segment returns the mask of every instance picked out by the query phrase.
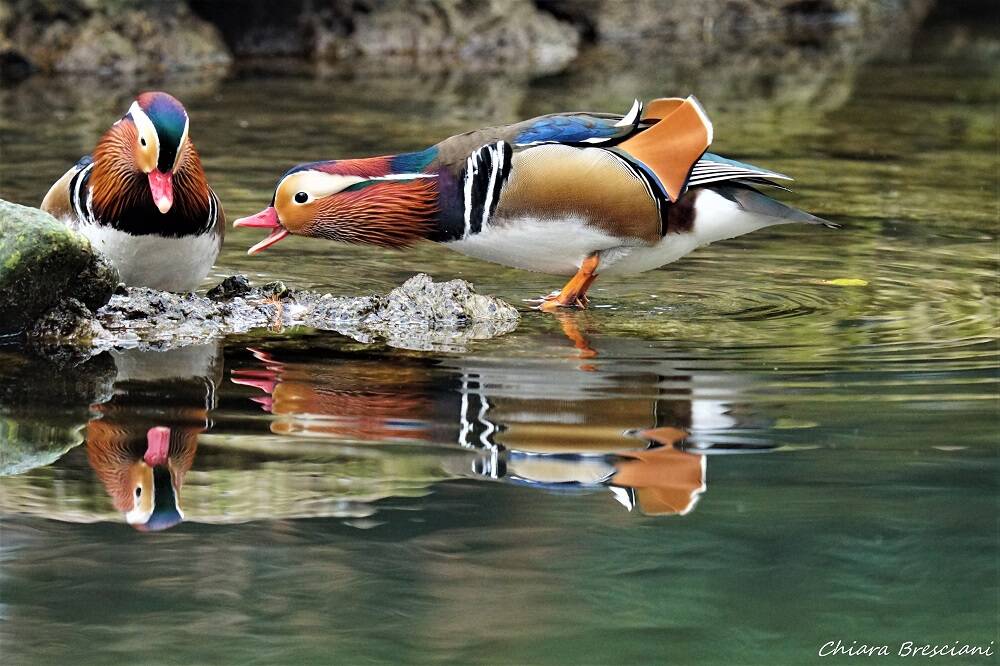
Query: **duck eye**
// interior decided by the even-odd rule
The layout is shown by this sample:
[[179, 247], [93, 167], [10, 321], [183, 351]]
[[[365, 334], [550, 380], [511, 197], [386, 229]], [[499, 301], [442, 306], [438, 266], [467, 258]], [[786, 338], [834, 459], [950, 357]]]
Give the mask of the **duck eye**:
[[141, 137], [140, 139], [140, 143], [144, 148], [147, 144], [146, 139], [143, 137]]
[[308, 193], [301, 191], [294, 194], [294, 200], [296, 203], [303, 204], [308, 200]]
[[135, 494], [137, 498], [141, 496], [142, 492], [142, 488], [140, 487], [136, 487], [135, 492]]

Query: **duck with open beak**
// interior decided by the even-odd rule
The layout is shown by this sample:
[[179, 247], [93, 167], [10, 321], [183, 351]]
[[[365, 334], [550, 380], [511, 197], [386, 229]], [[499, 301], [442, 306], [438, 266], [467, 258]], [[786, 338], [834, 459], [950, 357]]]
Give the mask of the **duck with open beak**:
[[236, 221], [236, 226], [270, 228], [271, 234], [248, 251], [253, 255], [291, 234], [344, 242], [403, 248], [424, 240], [437, 241], [466, 255], [522, 269], [571, 277], [562, 289], [538, 300], [540, 310], [587, 306], [587, 291], [599, 274], [636, 274], [670, 263], [705, 245], [774, 225], [796, 222], [835, 226], [808, 213], [786, 206], [758, 191], [759, 186], [776, 186], [788, 176], [706, 152], [713, 140], [713, 126], [697, 99], [660, 98], [643, 105], [637, 99], [625, 114], [578, 112], [550, 114], [517, 123], [461, 133], [419, 152], [378, 157], [305, 163], [288, 170], [280, 179], [270, 206], [259, 214]]

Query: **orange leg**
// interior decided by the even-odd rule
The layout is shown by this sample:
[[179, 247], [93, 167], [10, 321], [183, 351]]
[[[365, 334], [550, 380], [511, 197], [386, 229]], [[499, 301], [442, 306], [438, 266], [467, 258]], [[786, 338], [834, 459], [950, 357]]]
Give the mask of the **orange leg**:
[[586, 308], [588, 301], [586, 294], [587, 290], [596, 278], [599, 261], [599, 256], [595, 253], [587, 256], [576, 273], [559, 292], [551, 294], [542, 298], [537, 308], [544, 311], [553, 312], [562, 307], [573, 307]]

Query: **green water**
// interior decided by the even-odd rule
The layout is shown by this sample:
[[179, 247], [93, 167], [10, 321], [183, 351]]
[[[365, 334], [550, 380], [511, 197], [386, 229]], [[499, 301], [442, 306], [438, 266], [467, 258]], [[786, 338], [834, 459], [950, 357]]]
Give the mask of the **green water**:
[[[359, 72], [243, 68], [223, 79], [123, 82], [35, 79], [2, 91], [0, 197], [31, 204], [128, 104], [137, 87], [166, 87], [186, 102], [207, 172], [231, 219], [260, 210], [279, 175], [294, 162], [409, 150], [465, 129], [573, 107], [625, 111], [633, 98], [696, 92], [715, 120], [717, 151], [796, 176], [795, 191], [784, 199], [844, 225], [841, 231], [784, 226], [712, 246], [660, 271], [596, 282], [591, 311], [553, 316], [526, 310], [517, 331], [462, 351], [413, 352], [307, 331], [260, 333], [177, 352], [104, 354], [74, 368], [56, 368], [9, 349], [0, 353], [0, 432], [8, 476], [0, 480], [0, 646], [5, 663], [657, 663], [782, 664], [850, 662], [816, 655], [823, 643], [991, 645], [998, 637], [998, 404], [997, 83], [994, 53], [927, 31], [905, 49], [874, 58], [851, 52], [766, 63], [635, 62], [596, 52], [557, 74]], [[559, 279], [476, 262], [429, 244], [406, 254], [292, 238], [252, 259], [243, 253], [261, 234], [232, 229], [208, 286], [235, 272], [344, 295], [385, 290], [418, 271], [463, 278], [516, 304], [559, 286]], [[150, 427], [171, 428], [171, 464], [185, 520], [159, 532], [133, 530], [115, 499], [122, 467], [142, 455]], [[691, 434], [662, 446], [632, 431], [673, 427]], [[995, 663], [995, 657], [939, 659], [948, 663]], [[123, 463], [111, 454], [116, 442], [134, 458]]]

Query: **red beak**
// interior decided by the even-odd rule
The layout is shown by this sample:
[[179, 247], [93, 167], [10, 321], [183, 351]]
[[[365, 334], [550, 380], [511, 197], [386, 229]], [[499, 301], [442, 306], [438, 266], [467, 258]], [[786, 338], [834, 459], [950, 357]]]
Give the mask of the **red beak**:
[[251, 247], [247, 252], [250, 255], [256, 254], [286, 237], [289, 233], [279, 222], [275, 208], [271, 206], [254, 215], [238, 219], [233, 224], [234, 227], [250, 227], [267, 228], [272, 229], [272, 233], [263, 240]]
[[168, 212], [172, 206], [173, 201], [172, 180], [172, 172], [164, 173], [158, 170], [153, 170], [148, 175], [150, 189], [154, 203], [161, 213], [164, 214]]
[[147, 432], [147, 449], [143, 458], [146, 463], [152, 467], [158, 466], [166, 464], [169, 456], [169, 446], [171, 433], [170, 428], [164, 427], [152, 427]]

